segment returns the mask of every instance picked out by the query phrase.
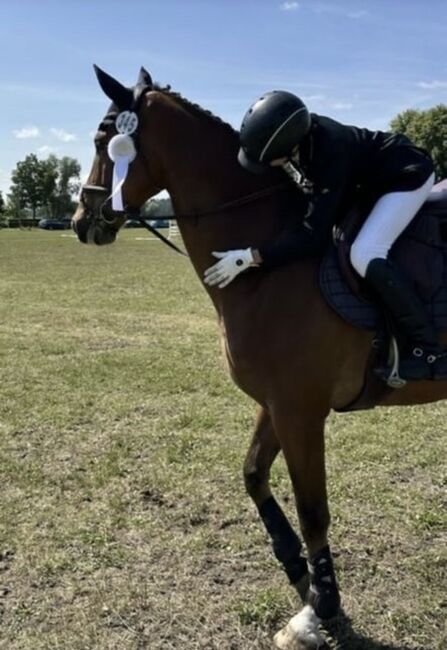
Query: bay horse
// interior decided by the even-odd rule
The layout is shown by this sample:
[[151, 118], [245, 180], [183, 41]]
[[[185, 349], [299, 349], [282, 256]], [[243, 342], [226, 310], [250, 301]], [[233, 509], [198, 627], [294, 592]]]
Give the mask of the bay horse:
[[[137, 212], [148, 199], [164, 189], [169, 192], [187, 253], [215, 308], [232, 380], [259, 405], [256, 426], [243, 468], [245, 483], [272, 540], [274, 553], [305, 602], [304, 607], [275, 638], [276, 648], [317, 648], [321, 642], [317, 625], [339, 612], [340, 598], [328, 543], [329, 514], [326, 483], [324, 429], [329, 412], [351, 403], [360, 391], [372, 342], [372, 333], [348, 325], [326, 304], [318, 288], [318, 259], [298, 261], [269, 272], [254, 268], [243, 273], [225, 289], [211, 288], [203, 283], [204, 270], [213, 263], [212, 252], [258, 246], [277, 235], [291, 219], [297, 219], [307, 207], [298, 190], [277, 169], [258, 177], [247, 173], [237, 162], [238, 134], [230, 125], [170, 90], [154, 84], [148, 72], [142, 67], [136, 86], [129, 89], [95, 66], [98, 82], [112, 103], [95, 136], [96, 155], [72, 223], [81, 243], [111, 244], [128, 216]], [[281, 450], [284, 455], [294, 492], [300, 527], [307, 551], [306, 559], [303, 545], [275, 499], [269, 484], [270, 467]], [[447, 398], [447, 382], [413, 382], [386, 395], [381, 403], [386, 406], [426, 403]], [[121, 178], [121, 187], [113, 183], [114, 164], [108, 154], [108, 144], [117, 134], [117, 117], [125, 112], [130, 123], [121, 131], [134, 147], [131, 164]], [[115, 209], [113, 196], [120, 191], [123, 207]]]

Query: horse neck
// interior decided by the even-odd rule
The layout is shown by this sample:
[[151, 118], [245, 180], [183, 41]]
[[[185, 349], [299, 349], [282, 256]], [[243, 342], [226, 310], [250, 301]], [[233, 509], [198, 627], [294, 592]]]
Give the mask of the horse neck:
[[163, 150], [161, 154], [166, 181], [166, 187], [171, 197], [175, 213], [180, 216], [178, 223], [184, 242], [197, 273], [201, 277], [212, 260], [211, 254], [213, 250], [225, 250], [250, 246], [265, 239], [272, 230], [272, 210], [266, 210], [269, 199], [262, 205], [258, 202], [197, 218], [181, 218], [181, 214], [194, 214], [209, 213], [228, 202], [255, 192], [278, 181], [278, 176], [262, 178], [248, 174], [237, 163], [238, 137], [228, 126], [209, 116], [192, 114], [188, 108], [174, 101], [168, 101], [164, 97], [165, 124], [167, 128], [163, 130]]
[[229, 126], [206, 114], [195, 114], [188, 111], [188, 107], [178, 103], [174, 108], [175, 113], [169, 121], [170, 141], [164, 153], [167, 182], [167, 189], [179, 213], [199, 213], [206, 212], [236, 197], [247, 185], [247, 179], [237, 162], [238, 136]]

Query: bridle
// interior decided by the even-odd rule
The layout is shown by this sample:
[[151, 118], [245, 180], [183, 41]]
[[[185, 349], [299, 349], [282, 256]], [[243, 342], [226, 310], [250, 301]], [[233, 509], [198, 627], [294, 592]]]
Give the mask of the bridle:
[[[117, 231], [120, 229], [116, 225], [119, 216], [138, 221], [144, 227], [169, 247], [182, 255], [187, 255], [157, 230], [149, 224], [141, 213], [141, 208], [132, 208], [126, 205], [122, 206], [124, 211], [118, 212], [113, 211], [109, 217], [105, 212], [105, 207], [114, 194], [106, 187], [98, 185], [86, 184], [81, 187], [80, 203], [83, 207], [85, 220], [92, 225], [103, 224], [109, 229]], [[208, 210], [190, 213], [164, 215], [159, 217], [151, 217], [152, 221], [163, 220], [198, 219], [209, 216], [217, 215], [260, 200], [277, 192], [290, 188], [290, 182], [286, 181], [221, 204]], [[105, 196], [97, 211], [84, 198], [84, 192]], [[121, 114], [114, 111], [106, 114], [105, 118], [100, 122], [99, 128], [114, 125]], [[142, 88], [131, 109], [136, 113], [142, 96], [149, 87]], [[142, 155], [139, 150], [137, 138], [137, 129], [128, 134], [133, 142], [136, 152]], [[154, 188], [160, 191], [165, 188]]]
[[[219, 205], [212, 209], [200, 212], [177, 214], [173, 213], [157, 217], [151, 216], [151, 221], [179, 220], [184, 219], [193, 219], [197, 220], [204, 217], [217, 215], [260, 200], [277, 192], [290, 188], [290, 183], [284, 182]], [[172, 249], [185, 256], [187, 254], [179, 248], [172, 242], [163, 235], [154, 227], [149, 224], [141, 213], [140, 208], [134, 209], [125, 206], [124, 214], [126, 219], [138, 221], [144, 227], [155, 236]], [[109, 218], [104, 214], [103, 209], [110, 197], [108, 196], [99, 208], [99, 213], [95, 214], [93, 210], [83, 201], [81, 192], [81, 202], [84, 208], [85, 219], [93, 224], [103, 222], [107, 227], [118, 231], [120, 228], [114, 228], [117, 220], [117, 215]], [[93, 192], [100, 192], [109, 195], [109, 189], [101, 186], [89, 185], [84, 185], [82, 189]]]

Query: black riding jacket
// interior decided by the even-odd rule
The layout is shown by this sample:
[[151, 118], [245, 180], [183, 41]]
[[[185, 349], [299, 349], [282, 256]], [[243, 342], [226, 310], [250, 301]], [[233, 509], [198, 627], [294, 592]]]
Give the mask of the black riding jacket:
[[428, 153], [417, 147], [404, 135], [365, 129], [345, 125], [326, 117], [312, 114], [312, 124], [310, 133], [300, 145], [298, 168], [310, 185], [308, 214], [305, 221], [301, 219], [290, 229], [283, 231], [276, 239], [259, 247], [264, 267], [271, 268], [302, 258], [318, 256], [329, 246], [333, 227], [354, 204], [358, 195], [368, 199], [370, 205], [383, 195], [391, 192], [410, 191], [419, 188], [433, 172], [433, 163]]

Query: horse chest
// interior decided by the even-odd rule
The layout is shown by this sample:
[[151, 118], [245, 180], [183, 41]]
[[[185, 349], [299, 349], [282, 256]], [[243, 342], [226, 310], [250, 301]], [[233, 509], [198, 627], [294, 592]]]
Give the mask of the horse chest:
[[229, 372], [233, 380], [239, 388], [252, 397], [257, 400], [262, 400], [264, 396], [264, 385], [261, 379], [264, 374], [263, 369], [265, 362], [261, 343], [255, 333], [247, 332], [245, 328], [238, 329], [222, 330], [222, 340], [224, 352], [228, 363]]

